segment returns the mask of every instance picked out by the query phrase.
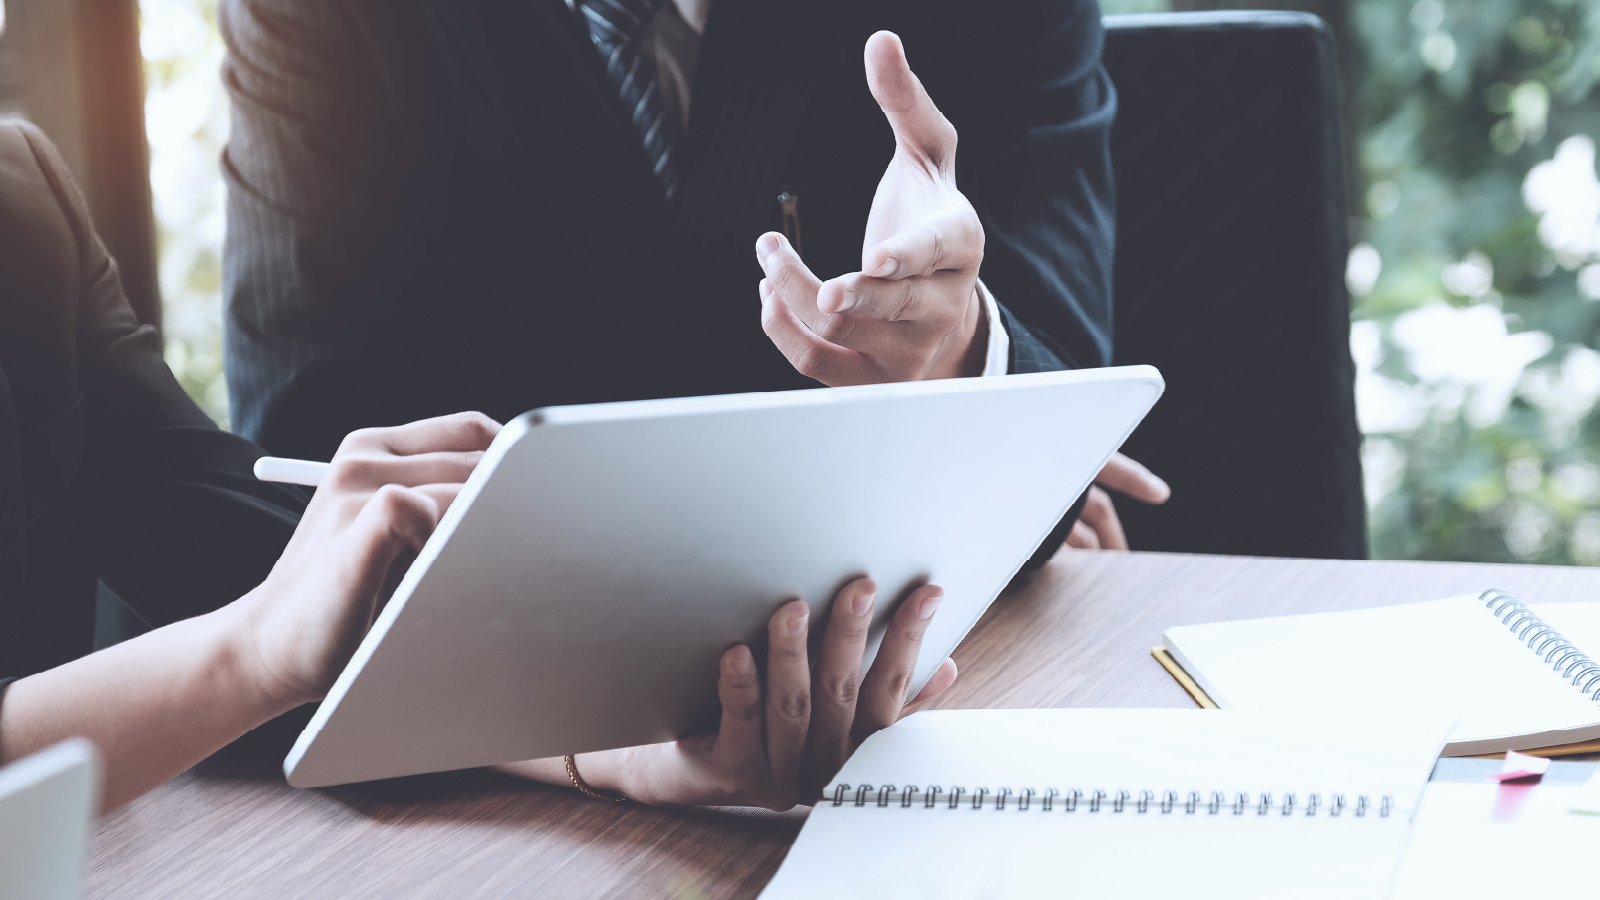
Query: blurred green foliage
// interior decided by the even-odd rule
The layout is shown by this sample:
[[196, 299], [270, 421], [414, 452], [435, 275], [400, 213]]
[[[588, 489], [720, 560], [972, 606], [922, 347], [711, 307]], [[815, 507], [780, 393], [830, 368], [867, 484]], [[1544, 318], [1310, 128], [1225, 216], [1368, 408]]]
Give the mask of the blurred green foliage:
[[[1587, 0], [1359, 0], [1351, 6], [1359, 50], [1360, 164], [1365, 183], [1364, 237], [1382, 261], [1382, 272], [1356, 304], [1358, 360], [1366, 353], [1362, 399], [1374, 555], [1386, 557], [1595, 564], [1600, 561], [1595, 405], [1600, 386], [1596, 355], [1597, 233], [1600, 206], [1590, 136], [1600, 132], [1600, 104], [1592, 97], [1600, 62], [1600, 4]], [[1456, 309], [1481, 305], [1499, 313], [1509, 334], [1456, 335], [1458, 360], [1448, 378], [1426, 370], [1426, 335], [1406, 334], [1406, 317], [1439, 302]], [[1386, 415], [1370, 386], [1375, 377], [1391, 380], [1390, 406], [1408, 405], [1406, 412]], [[1561, 155], [1572, 165], [1544, 165], [1574, 136]]]

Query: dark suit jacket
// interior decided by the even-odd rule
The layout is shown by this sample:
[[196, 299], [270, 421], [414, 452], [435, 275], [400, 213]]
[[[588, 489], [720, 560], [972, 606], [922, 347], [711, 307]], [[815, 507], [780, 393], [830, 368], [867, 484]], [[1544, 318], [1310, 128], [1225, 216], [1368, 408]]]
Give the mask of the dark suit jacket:
[[1113, 193], [1108, 145], [1115, 96], [1100, 63], [1101, 16], [1094, 0], [718, 0], [710, 14], [693, 85], [685, 183], [677, 206], [668, 205], [585, 31], [561, 0], [222, 0], [222, 28], [231, 51], [223, 73], [235, 107], [224, 170], [230, 186], [225, 280], [229, 378], [236, 428], [275, 453], [326, 459], [350, 429], [473, 408], [503, 419], [542, 405], [817, 386], [796, 373], [760, 330], [754, 241], [781, 224], [777, 197], [786, 186], [799, 195], [804, 257], [821, 278], [858, 270], [866, 213], [894, 146], [891, 131], [866, 87], [861, 52], [869, 34], [884, 27], [902, 34], [912, 65], [962, 136], [956, 174], [988, 232], [982, 277], [999, 299], [1012, 341], [1013, 372], [1108, 364]]
[[138, 323], [121, 290], [116, 267], [91, 229], [86, 209], [54, 147], [33, 126], [0, 122], [0, 683], [78, 658], [92, 649], [97, 578], [102, 578], [151, 623], [158, 626], [217, 608], [241, 596], [264, 578], [292, 534], [306, 499], [297, 489], [257, 482], [249, 471], [261, 451], [241, 438], [222, 432], [191, 402], [166, 367], [155, 331]]

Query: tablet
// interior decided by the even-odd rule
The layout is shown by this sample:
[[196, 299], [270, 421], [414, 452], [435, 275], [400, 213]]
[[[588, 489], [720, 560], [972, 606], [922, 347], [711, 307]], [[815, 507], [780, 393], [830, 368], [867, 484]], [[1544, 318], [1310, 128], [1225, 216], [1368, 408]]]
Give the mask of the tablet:
[[493, 443], [284, 762], [290, 785], [315, 787], [668, 741], [716, 727], [718, 659], [734, 642], [747, 642], [761, 661], [768, 617], [797, 596], [810, 604], [819, 624], [839, 587], [865, 573], [880, 585], [868, 663], [899, 600], [928, 581], [945, 588], [945, 599], [926, 633], [912, 682], [918, 691], [1040, 544], [1159, 397], [1165, 385], [1155, 368], [1140, 366], [775, 393], [644, 401], [540, 409], [511, 421]]

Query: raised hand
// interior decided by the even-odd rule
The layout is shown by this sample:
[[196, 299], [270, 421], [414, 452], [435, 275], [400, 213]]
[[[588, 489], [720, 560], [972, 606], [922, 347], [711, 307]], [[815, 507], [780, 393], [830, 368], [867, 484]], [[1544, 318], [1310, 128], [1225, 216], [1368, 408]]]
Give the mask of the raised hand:
[[976, 286], [985, 240], [981, 221], [955, 183], [956, 131], [935, 105], [910, 67], [898, 36], [881, 31], [867, 40], [865, 64], [869, 88], [892, 126], [897, 149], [877, 189], [865, 233], [861, 270], [822, 282], [807, 267], [782, 234], [767, 233], [757, 241], [757, 257], [767, 277], [760, 284], [763, 329], [799, 372], [831, 386], [981, 375], [989, 328], [1001, 326], [986, 321]]

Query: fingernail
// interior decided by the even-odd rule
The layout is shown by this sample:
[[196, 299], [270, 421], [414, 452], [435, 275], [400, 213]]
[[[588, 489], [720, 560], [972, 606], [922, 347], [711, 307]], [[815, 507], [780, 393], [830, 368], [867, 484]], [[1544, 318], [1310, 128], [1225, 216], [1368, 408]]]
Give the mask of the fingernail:
[[809, 609], [807, 609], [791, 617], [788, 627], [789, 633], [791, 637], [800, 637], [805, 633], [809, 615]]
[[769, 234], [763, 236], [758, 242], [757, 248], [758, 260], [765, 269], [771, 258], [779, 249], [780, 245], [775, 236]]
[[873, 607], [875, 598], [875, 593], [871, 592], [866, 592], [855, 597], [852, 602], [852, 612], [859, 617], [867, 615]]
[[855, 307], [857, 299], [857, 295], [855, 291], [848, 290], [843, 293], [843, 302], [835, 312], [847, 312], [851, 310]]
[[942, 599], [942, 595], [935, 595], [924, 599], [919, 610], [919, 618], [923, 620], [930, 619], [934, 614], [938, 608]]
[[888, 257], [877, 269], [870, 273], [873, 277], [884, 278], [893, 277], [899, 269], [899, 263], [894, 257]]
[[758, 289], [760, 297], [764, 300], [769, 297], [771, 290], [771, 286], [768, 279], [763, 278], [759, 284]]
[[753, 669], [753, 659], [747, 648], [741, 648], [744, 652], [735, 652], [732, 657], [732, 669], [735, 674], [747, 674]]

